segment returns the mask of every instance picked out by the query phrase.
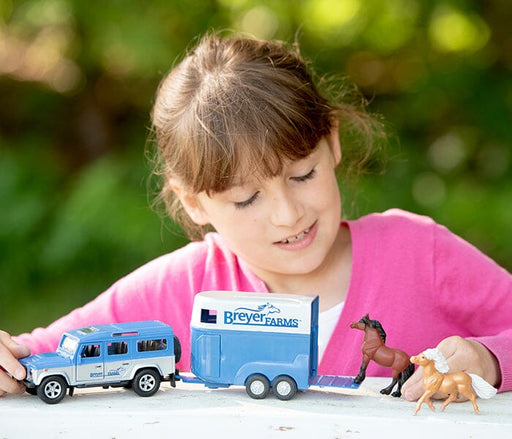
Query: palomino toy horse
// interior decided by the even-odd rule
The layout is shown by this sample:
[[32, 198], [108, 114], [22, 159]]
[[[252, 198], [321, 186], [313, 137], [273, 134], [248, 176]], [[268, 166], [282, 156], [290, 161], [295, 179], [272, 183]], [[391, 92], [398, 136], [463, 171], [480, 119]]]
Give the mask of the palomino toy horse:
[[406, 380], [411, 376], [414, 371], [414, 365], [410, 362], [408, 354], [401, 350], [390, 348], [385, 346], [386, 334], [379, 321], [370, 319], [367, 313], [360, 321], [350, 323], [351, 328], [364, 331], [364, 338], [361, 348], [363, 357], [359, 373], [354, 380], [355, 383], [360, 383], [365, 379], [367, 366], [371, 360], [382, 366], [392, 368], [392, 381], [390, 385], [380, 391], [383, 394], [389, 395], [398, 382], [397, 390], [391, 394], [395, 397], [401, 397], [401, 389]]
[[496, 394], [496, 389], [477, 375], [461, 372], [447, 373], [449, 368], [445, 358], [438, 349], [428, 349], [421, 354], [411, 357], [411, 362], [423, 367], [423, 385], [425, 392], [419, 400], [416, 406], [414, 414], [418, 412], [425, 401], [431, 409], [435, 410], [434, 406], [430, 399], [436, 392], [444, 393], [449, 395], [442, 405], [441, 410], [445, 409], [447, 405], [457, 399], [460, 394], [466, 397], [472, 402], [475, 413], [479, 413], [479, 409], [476, 402], [476, 396], [486, 399], [490, 398]]

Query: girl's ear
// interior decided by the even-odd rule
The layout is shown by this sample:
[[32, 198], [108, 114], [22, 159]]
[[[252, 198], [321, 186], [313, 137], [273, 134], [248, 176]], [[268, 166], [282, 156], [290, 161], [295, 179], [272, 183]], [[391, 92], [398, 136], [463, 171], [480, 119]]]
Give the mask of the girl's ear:
[[195, 224], [200, 225], [204, 225], [209, 224], [208, 217], [204, 209], [198, 199], [197, 195], [188, 191], [181, 185], [179, 183], [171, 182], [170, 186], [176, 195], [179, 199], [185, 210]]
[[337, 166], [341, 163], [341, 148], [340, 143], [339, 124], [337, 119], [332, 119], [332, 126], [331, 131], [325, 138], [331, 149], [332, 156], [334, 160], [334, 165]]
[[328, 143], [331, 150], [332, 155], [334, 159], [335, 167], [341, 162], [342, 155], [339, 137], [339, 124], [337, 119], [332, 119], [332, 127], [330, 133], [325, 137]]

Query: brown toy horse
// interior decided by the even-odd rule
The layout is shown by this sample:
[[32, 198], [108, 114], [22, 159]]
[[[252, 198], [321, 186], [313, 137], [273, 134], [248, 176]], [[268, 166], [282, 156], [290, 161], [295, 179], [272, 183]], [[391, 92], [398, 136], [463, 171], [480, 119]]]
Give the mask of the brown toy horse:
[[397, 390], [391, 394], [395, 397], [401, 397], [401, 389], [406, 380], [411, 376], [414, 371], [414, 365], [409, 360], [409, 355], [402, 350], [390, 348], [385, 346], [386, 334], [379, 321], [370, 319], [367, 313], [360, 321], [350, 323], [350, 328], [364, 331], [364, 338], [361, 348], [363, 357], [359, 373], [354, 380], [355, 383], [360, 383], [365, 379], [367, 366], [371, 360], [382, 366], [392, 368], [392, 381], [390, 385], [380, 391], [383, 394], [389, 395], [397, 383], [398, 385]]

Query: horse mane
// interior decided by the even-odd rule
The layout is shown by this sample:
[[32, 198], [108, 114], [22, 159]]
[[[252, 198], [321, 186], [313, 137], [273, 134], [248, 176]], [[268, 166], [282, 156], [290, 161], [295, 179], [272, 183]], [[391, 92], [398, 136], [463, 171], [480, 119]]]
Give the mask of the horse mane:
[[426, 356], [426, 358], [434, 361], [434, 365], [436, 369], [437, 370], [442, 373], [446, 373], [449, 371], [449, 367], [445, 357], [443, 355], [439, 350], [434, 348], [435, 349], [428, 349], [422, 353]]
[[369, 324], [370, 327], [376, 329], [384, 344], [385, 344], [387, 335], [384, 329], [381, 324], [378, 320], [372, 320], [366, 317], [362, 319], [365, 320], [365, 324]]
[[371, 327], [373, 327], [377, 330], [379, 334], [382, 339], [382, 340], [385, 345], [387, 335], [384, 329], [381, 324], [378, 320], [372, 320], [372, 325], [375, 325]]

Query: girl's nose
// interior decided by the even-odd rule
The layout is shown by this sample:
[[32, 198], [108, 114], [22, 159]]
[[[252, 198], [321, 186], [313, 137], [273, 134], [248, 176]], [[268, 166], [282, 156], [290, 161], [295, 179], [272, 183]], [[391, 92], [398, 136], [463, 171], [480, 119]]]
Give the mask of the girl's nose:
[[303, 214], [303, 209], [301, 204], [289, 190], [283, 190], [274, 195], [272, 205], [271, 220], [274, 225], [279, 226], [294, 226]]

